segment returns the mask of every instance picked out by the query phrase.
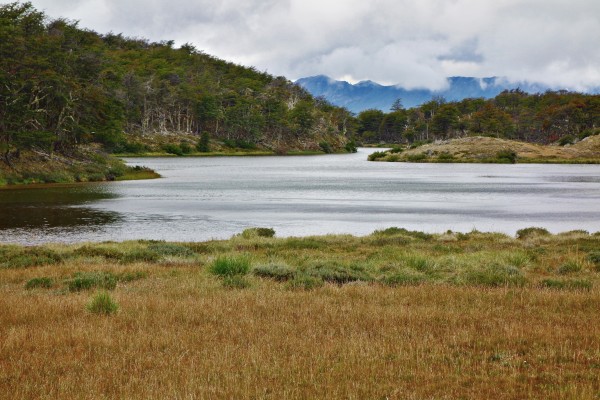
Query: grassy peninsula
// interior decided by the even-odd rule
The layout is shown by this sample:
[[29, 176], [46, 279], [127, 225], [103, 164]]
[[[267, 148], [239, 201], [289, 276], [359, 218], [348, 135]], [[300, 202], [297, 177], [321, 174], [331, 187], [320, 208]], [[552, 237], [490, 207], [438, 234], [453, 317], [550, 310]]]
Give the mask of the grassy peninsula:
[[553, 235], [538, 227], [520, 230], [517, 237], [481, 232], [432, 234], [392, 228], [361, 237], [344, 235], [298, 238], [274, 238], [272, 229], [251, 229], [229, 240], [198, 243], [172, 243], [156, 241], [113, 242], [31, 247], [0, 245], [0, 393], [11, 394], [11, 398], [136, 398], [159, 397], [194, 398], [498, 398], [597, 398], [600, 388], [600, 324], [597, 317], [600, 300], [600, 235], [579, 231]]
[[399, 146], [386, 151], [375, 152], [369, 156], [369, 160], [374, 161], [401, 162], [465, 163], [533, 163], [600, 164], [600, 135], [587, 137], [571, 145], [546, 145], [496, 138], [478, 136], [439, 141], [418, 146]]

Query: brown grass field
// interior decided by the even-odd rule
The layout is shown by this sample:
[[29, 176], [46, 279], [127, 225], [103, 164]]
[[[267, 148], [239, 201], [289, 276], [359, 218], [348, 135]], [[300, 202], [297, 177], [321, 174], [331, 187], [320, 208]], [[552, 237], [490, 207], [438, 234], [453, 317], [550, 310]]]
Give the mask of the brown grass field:
[[[579, 232], [551, 236], [534, 230], [517, 239], [502, 235], [481, 233], [430, 235], [393, 229], [364, 237], [340, 236], [278, 239], [246, 234], [224, 241], [189, 243], [140, 242], [58, 245], [33, 248], [0, 245], [0, 397], [8, 399], [95, 399], [102, 398], [245, 399], [320, 398], [359, 399], [600, 399], [600, 236]], [[106, 288], [120, 309], [109, 315], [91, 313], [86, 307], [100, 286]], [[218, 259], [247, 261], [251, 270], [229, 275], [215, 273]], [[73, 275], [106, 278], [86, 287]], [[48, 278], [46, 287], [30, 287], [32, 278]]]

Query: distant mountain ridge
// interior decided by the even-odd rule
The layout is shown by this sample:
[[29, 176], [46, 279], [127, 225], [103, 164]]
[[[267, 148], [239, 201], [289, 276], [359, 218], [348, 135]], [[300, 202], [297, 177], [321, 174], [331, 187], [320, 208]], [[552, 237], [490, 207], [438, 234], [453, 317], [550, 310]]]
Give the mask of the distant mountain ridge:
[[[344, 107], [355, 113], [368, 109], [379, 109], [387, 112], [395, 100], [400, 98], [404, 107], [409, 108], [417, 106], [426, 102], [437, 96], [441, 96], [450, 101], [457, 101], [467, 98], [493, 98], [504, 90], [519, 89], [529, 93], [538, 93], [548, 91], [549, 87], [540, 84], [523, 82], [517, 83], [510, 83], [505, 79], [497, 77], [480, 78], [468, 77], [448, 77], [449, 85], [447, 89], [436, 91], [425, 89], [406, 89], [395, 85], [385, 86], [369, 80], [352, 84], [345, 81], [338, 81], [323, 75], [314, 76], [299, 79], [295, 82], [314, 96], [322, 96], [334, 105]], [[593, 90], [594, 93], [600, 93], [600, 88]]]

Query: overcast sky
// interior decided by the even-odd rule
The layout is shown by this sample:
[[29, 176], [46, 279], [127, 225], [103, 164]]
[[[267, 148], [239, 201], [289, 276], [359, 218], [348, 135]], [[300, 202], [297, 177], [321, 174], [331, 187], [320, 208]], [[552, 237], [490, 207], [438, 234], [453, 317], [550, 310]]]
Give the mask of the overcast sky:
[[174, 40], [178, 45], [189, 42], [207, 53], [291, 79], [320, 74], [354, 82], [368, 79], [387, 84], [399, 84], [408, 88], [423, 87], [434, 89], [444, 87], [446, 76], [502, 76], [514, 81], [529, 80], [557, 87], [581, 90], [591, 87], [600, 87], [600, 0], [31, 0], [34, 5], [52, 17], [65, 17], [80, 21], [80, 26], [103, 33], [111, 32], [157, 40]]

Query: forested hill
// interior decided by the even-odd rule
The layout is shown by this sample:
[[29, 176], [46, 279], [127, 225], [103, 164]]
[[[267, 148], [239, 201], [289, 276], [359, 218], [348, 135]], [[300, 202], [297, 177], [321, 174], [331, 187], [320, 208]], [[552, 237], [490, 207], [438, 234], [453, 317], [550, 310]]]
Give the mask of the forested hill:
[[202, 52], [187, 44], [175, 49], [172, 41], [153, 43], [143, 39], [125, 37], [120, 34], [101, 34], [78, 27], [77, 23], [62, 19], [51, 20], [29, 3], [14, 3], [0, 6], [0, 148], [7, 163], [22, 150], [32, 148], [66, 153], [77, 144], [100, 142], [109, 150], [120, 151], [127, 147], [134, 135], [139, 138], [154, 135], [188, 134], [192, 135], [209, 134], [212, 140], [224, 141], [234, 146], [259, 147], [280, 152], [291, 150], [314, 150], [325, 147], [338, 148], [345, 144], [346, 122], [350, 115], [348, 111], [315, 99], [307, 92], [286, 79], [223, 61]]

